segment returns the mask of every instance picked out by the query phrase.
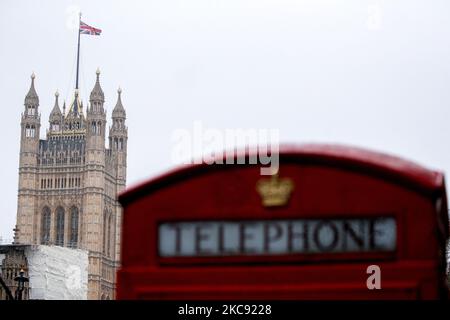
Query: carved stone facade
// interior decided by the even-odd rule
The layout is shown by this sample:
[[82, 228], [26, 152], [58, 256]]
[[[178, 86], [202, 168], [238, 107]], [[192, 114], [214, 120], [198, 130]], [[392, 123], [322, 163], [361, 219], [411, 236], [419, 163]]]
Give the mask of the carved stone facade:
[[[0, 247], [0, 275], [8, 288], [15, 299], [17, 298], [17, 281], [14, 281], [15, 277], [19, 276], [19, 272], [24, 269], [24, 276], [28, 278], [28, 264], [25, 252], [26, 247], [18, 245], [5, 245]], [[24, 289], [22, 293], [22, 300], [29, 300], [29, 283], [25, 281], [24, 285]], [[0, 300], [8, 300], [8, 295], [4, 288], [0, 285]]]
[[65, 101], [62, 112], [59, 106], [59, 94], [55, 93], [55, 103], [49, 118], [49, 128], [46, 132], [46, 139], [40, 139], [40, 126], [39, 99], [34, 86], [35, 75], [31, 77], [31, 87], [25, 98], [25, 109], [22, 115], [21, 127], [17, 228], [16, 243], [55, 245], [89, 250], [89, 268], [88, 299], [115, 298], [115, 274], [119, 266], [122, 211], [116, 197], [126, 186], [127, 128], [125, 124], [126, 114], [121, 101], [121, 89], [118, 90], [118, 98], [112, 113], [112, 124], [109, 128], [109, 147], [105, 148], [106, 124], [106, 115], [104, 94], [99, 81], [100, 72], [97, 70], [95, 85], [90, 95], [89, 104], [85, 111], [77, 90], [67, 113]]

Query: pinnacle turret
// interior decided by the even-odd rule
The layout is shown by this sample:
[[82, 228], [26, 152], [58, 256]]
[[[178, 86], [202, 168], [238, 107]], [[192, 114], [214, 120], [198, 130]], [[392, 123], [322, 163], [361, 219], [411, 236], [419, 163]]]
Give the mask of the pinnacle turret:
[[100, 71], [101, 70], [97, 69], [96, 74], [96, 82], [94, 87], [90, 94], [90, 100], [91, 104], [94, 102], [99, 102], [103, 103], [104, 101], [104, 94], [99, 81]]
[[119, 86], [118, 93], [118, 98], [115, 106], [112, 113], [112, 118], [125, 118], [126, 116], [126, 112], [122, 104], [121, 97], [122, 90]]
[[25, 106], [35, 106], [35, 107], [39, 105], [39, 98], [36, 92], [34, 84], [34, 82], [35, 76], [34, 71], [31, 76], [31, 83], [30, 88], [25, 98], [24, 102]]
[[53, 120], [60, 120], [62, 115], [59, 105], [59, 100], [58, 102], [59, 95], [58, 91], [56, 91], [55, 96], [55, 103], [53, 108], [50, 114], [50, 121]]

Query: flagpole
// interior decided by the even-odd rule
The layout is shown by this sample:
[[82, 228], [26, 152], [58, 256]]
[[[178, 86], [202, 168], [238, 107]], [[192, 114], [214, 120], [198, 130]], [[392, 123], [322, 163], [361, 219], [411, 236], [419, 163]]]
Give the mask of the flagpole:
[[79, 70], [79, 62], [80, 44], [80, 34], [81, 16], [81, 11], [79, 14], [79, 20], [78, 37], [78, 43], [77, 58], [77, 62], [76, 79], [76, 88], [74, 89], [78, 90], [78, 86]]

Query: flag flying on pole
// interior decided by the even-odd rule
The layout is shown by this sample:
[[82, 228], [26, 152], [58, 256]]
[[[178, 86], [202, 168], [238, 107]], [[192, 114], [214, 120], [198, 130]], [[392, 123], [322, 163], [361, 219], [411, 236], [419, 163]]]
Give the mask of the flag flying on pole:
[[98, 29], [88, 25], [85, 23], [81, 21], [80, 22], [79, 30], [80, 34], [98, 35], [100, 35], [102, 30]]

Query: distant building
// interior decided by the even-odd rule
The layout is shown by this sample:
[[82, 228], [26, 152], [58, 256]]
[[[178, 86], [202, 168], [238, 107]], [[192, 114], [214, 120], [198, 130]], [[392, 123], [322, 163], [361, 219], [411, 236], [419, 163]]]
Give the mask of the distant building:
[[[17, 283], [14, 279], [19, 273], [22, 268], [25, 272], [25, 276], [29, 278], [29, 282], [25, 284], [25, 288], [22, 295], [23, 300], [37, 299], [40, 300], [83, 300], [87, 299], [88, 291], [88, 252], [80, 249], [72, 249], [54, 246], [36, 245], [2, 245], [0, 248], [0, 275], [14, 296], [17, 288]], [[7, 297], [5, 290], [0, 287], [0, 300], [5, 300]]]
[[49, 128], [46, 132], [46, 139], [40, 139], [41, 120], [39, 110], [39, 98], [35, 89], [35, 75], [31, 75], [31, 85], [25, 99], [21, 123], [20, 153], [16, 244], [51, 245], [83, 249], [89, 251], [89, 266], [88, 299], [114, 299], [116, 282], [115, 277], [116, 271], [119, 266], [122, 212], [116, 195], [123, 190], [126, 184], [127, 150], [127, 140], [126, 113], [121, 100], [121, 89], [118, 90], [118, 98], [112, 113], [112, 124], [109, 128], [109, 146], [105, 148], [105, 140], [107, 129], [104, 93], [100, 85], [100, 73], [97, 69], [95, 86], [90, 94], [89, 104], [85, 110], [77, 89], [73, 99], [67, 111], [65, 101], [61, 110], [59, 104], [59, 94], [55, 93], [55, 103], [49, 117]]

